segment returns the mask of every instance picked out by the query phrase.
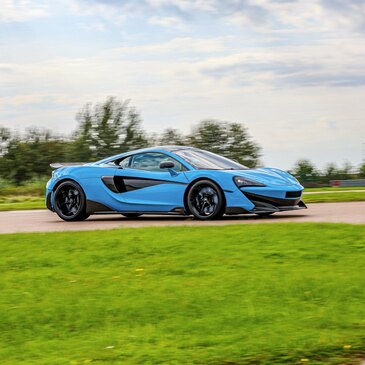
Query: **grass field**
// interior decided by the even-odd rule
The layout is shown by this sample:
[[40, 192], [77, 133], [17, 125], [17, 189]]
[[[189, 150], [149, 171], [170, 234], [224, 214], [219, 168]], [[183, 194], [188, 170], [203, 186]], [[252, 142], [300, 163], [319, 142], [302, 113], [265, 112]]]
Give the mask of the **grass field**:
[[0, 196], [0, 211], [22, 210], [33, 209], [46, 209], [45, 202], [45, 198], [37, 196], [24, 196], [21, 195], [17, 196], [8, 196], [4, 197]]
[[6, 181], [0, 180], [0, 211], [20, 210], [33, 209], [45, 209], [45, 190], [46, 180], [32, 181], [27, 183], [26, 185], [20, 186], [9, 185]]
[[311, 203], [334, 202], [348, 202], [361, 201], [365, 201], [365, 191], [363, 192], [350, 192], [330, 193], [332, 192], [317, 194], [304, 194], [303, 197], [303, 201], [306, 203]]
[[74, 233], [1, 235], [0, 288], [0, 364], [22, 364], [154, 364], [353, 364], [365, 355], [365, 226], [324, 224], [263, 224], [259, 226], [184, 227], [131, 229]]
[[327, 192], [352, 190], [365, 190], [365, 187], [360, 187], [360, 186], [358, 187], [330, 187], [312, 188], [306, 188], [305, 191], [308, 192]]

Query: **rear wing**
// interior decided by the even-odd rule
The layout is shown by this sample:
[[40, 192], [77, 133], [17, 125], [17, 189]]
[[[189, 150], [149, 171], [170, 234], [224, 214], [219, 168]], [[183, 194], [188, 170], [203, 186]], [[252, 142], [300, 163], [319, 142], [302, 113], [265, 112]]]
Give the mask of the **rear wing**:
[[58, 169], [62, 167], [73, 166], [81, 166], [86, 164], [88, 163], [78, 162], [68, 162], [62, 163], [56, 162], [58, 163], [51, 163], [50, 166], [53, 169]]

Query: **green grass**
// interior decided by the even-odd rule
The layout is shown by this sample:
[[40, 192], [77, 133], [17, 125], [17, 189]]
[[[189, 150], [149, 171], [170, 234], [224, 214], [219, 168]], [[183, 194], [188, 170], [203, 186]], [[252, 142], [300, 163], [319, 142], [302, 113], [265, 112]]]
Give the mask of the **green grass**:
[[23, 185], [16, 185], [10, 184], [6, 181], [0, 179], [0, 197], [13, 197], [18, 195], [29, 196], [36, 196], [40, 197], [44, 196], [47, 179], [42, 178], [37, 180], [27, 182]]
[[303, 201], [306, 203], [312, 203], [335, 202], [346, 202], [365, 201], [365, 191], [363, 192], [352, 192], [330, 193], [316, 194], [303, 194]]
[[12, 196], [0, 197], [0, 211], [20, 210], [37, 209], [46, 209], [45, 202], [45, 198], [36, 196], [24, 196], [20, 195], [18, 196]]
[[46, 180], [42, 179], [37, 180], [28, 182], [24, 185], [17, 186], [9, 185], [5, 180], [0, 180], [0, 211], [18, 210], [37, 209], [45, 209], [45, 190]]
[[350, 364], [365, 355], [365, 226], [325, 224], [263, 224], [216, 227], [189, 227], [151, 228], [69, 233], [1, 235], [0, 288], [0, 363], [7, 364], [59, 365], [64, 364], [240, 364]]
[[365, 190], [365, 187], [322, 187], [320, 188], [305, 188], [305, 192], [313, 192], [328, 191], [328, 192], [348, 190]]

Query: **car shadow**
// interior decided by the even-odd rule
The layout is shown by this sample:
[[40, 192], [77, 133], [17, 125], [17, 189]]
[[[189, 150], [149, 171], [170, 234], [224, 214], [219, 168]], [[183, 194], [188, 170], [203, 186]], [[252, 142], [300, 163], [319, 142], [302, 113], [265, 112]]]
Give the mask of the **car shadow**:
[[[153, 222], [157, 221], [170, 222], [174, 222], [178, 221], [181, 222], [185, 221], [186, 222], [197, 221], [193, 216], [171, 215], [150, 215], [146, 214], [139, 217], [133, 218], [128, 218], [118, 214], [108, 214], [106, 215], [93, 215], [88, 218], [87, 221], [122, 221], [145, 222]], [[304, 214], [282, 214], [278, 213], [267, 217], [260, 217], [256, 215], [249, 214], [241, 215], [224, 216], [216, 221], [227, 221], [231, 222], [240, 221], [270, 221], [286, 219], [290, 218], [294, 220], [302, 218], [307, 216]]]

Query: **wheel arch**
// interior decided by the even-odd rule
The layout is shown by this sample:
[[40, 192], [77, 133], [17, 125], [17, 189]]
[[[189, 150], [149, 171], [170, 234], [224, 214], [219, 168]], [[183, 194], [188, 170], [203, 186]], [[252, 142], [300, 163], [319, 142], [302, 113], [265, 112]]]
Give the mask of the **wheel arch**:
[[64, 182], [69, 181], [73, 182], [79, 185], [82, 189], [85, 195], [86, 198], [86, 196], [85, 191], [81, 184], [79, 182], [72, 178], [68, 177], [63, 177], [65, 178], [62, 178], [53, 186], [52, 191], [54, 193], [60, 184]]
[[223, 198], [223, 205], [222, 209], [225, 209], [226, 205], [226, 199], [224, 191], [218, 182], [212, 179], [212, 178], [200, 176], [201, 177], [196, 178], [189, 183], [185, 190], [184, 195], [184, 208], [187, 215], [191, 213], [188, 207], [187, 200], [187, 198], [189, 191], [194, 184], [199, 181], [206, 180], [211, 182], [215, 184], [220, 190], [222, 194]]

